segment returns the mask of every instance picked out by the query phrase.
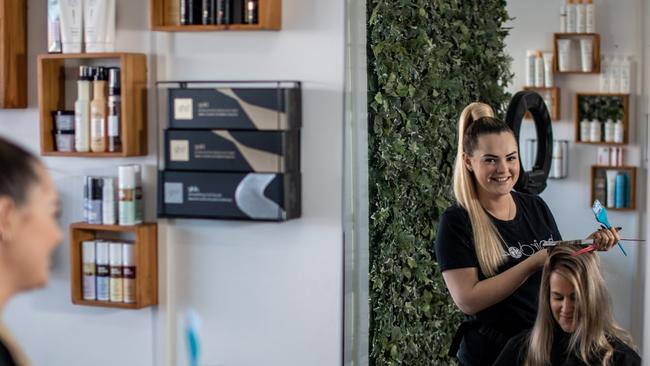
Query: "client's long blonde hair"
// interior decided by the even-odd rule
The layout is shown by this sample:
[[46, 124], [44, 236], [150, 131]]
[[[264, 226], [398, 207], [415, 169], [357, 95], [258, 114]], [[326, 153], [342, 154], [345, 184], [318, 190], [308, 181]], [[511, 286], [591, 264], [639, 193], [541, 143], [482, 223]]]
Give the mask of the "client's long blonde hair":
[[550, 357], [554, 334], [555, 321], [550, 305], [550, 277], [553, 272], [562, 276], [573, 285], [575, 293], [575, 312], [574, 319], [577, 323], [576, 331], [570, 336], [569, 349], [586, 364], [608, 366], [615, 351], [611, 341], [616, 338], [622, 342], [632, 346], [631, 337], [615, 321], [610, 310], [609, 297], [605, 282], [600, 270], [598, 256], [593, 252], [586, 253], [576, 256], [572, 254], [580, 248], [572, 246], [564, 246], [553, 249], [544, 267], [539, 296], [539, 306], [536, 321], [528, 341], [528, 350], [525, 366], [543, 366], [550, 365]]

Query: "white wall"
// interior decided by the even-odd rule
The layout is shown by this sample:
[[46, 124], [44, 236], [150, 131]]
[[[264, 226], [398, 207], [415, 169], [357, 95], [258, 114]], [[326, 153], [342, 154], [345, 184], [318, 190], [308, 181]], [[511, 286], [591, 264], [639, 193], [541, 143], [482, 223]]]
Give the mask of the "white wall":
[[[48, 288], [19, 296], [6, 309], [4, 319], [36, 365], [183, 365], [187, 363], [182, 329], [176, 321], [188, 307], [195, 309], [202, 317], [203, 365], [338, 365], [342, 359], [343, 279], [342, 179], [345, 6], [343, 0], [283, 0], [283, 28], [281, 32], [186, 33], [149, 33], [147, 1], [118, 0], [118, 50], [148, 53], [150, 86], [157, 80], [301, 80], [303, 84], [302, 172], [303, 176], [303, 217], [283, 224], [225, 221], [163, 220], [159, 222], [161, 304], [158, 308], [135, 311], [72, 306], [70, 302], [67, 237], [55, 255], [52, 281]], [[114, 159], [44, 158], [60, 189], [63, 205], [62, 226], [82, 218], [82, 175], [105, 174], [124, 162], [145, 164], [145, 195], [148, 221], [155, 220], [156, 168], [156, 122], [154, 118], [153, 93], [150, 89], [150, 155], [142, 158]], [[36, 55], [45, 51], [46, 25], [45, 1], [28, 0], [29, 109], [23, 110], [0, 110], [0, 134], [20, 142], [35, 152], [40, 148], [36, 92]]]
[[[548, 188], [541, 194], [553, 212], [564, 239], [577, 239], [585, 237], [597, 228], [590, 206], [590, 166], [596, 163], [596, 146], [574, 143], [573, 100], [576, 92], [597, 92], [599, 87], [598, 75], [557, 74], [554, 79], [561, 90], [561, 120], [553, 122], [554, 139], [566, 139], [570, 141], [569, 178], [561, 180], [549, 180]], [[641, 106], [646, 101], [641, 99], [642, 81], [640, 74], [643, 54], [641, 45], [644, 38], [642, 30], [642, 2], [638, 0], [607, 1], [595, 0], [596, 22], [596, 32], [601, 34], [601, 53], [632, 55], [636, 65], [636, 79], [633, 75], [630, 122], [631, 126], [630, 144], [627, 148], [627, 165], [639, 166], [645, 128], [645, 118], [641, 118]], [[507, 6], [510, 16], [516, 18], [508, 24], [513, 27], [507, 40], [507, 51], [513, 58], [511, 70], [516, 74], [510, 89], [513, 93], [521, 89], [525, 82], [525, 62], [526, 50], [552, 50], [553, 32], [559, 32], [560, 26], [559, 13], [561, 0], [553, 0], [541, 2], [533, 0], [511, 0]], [[636, 244], [626, 244], [627, 258], [617, 249], [600, 255], [613, 302], [615, 316], [622, 326], [631, 331], [636, 342], [641, 346], [643, 289], [642, 278], [643, 253]], [[622, 236], [627, 237], [638, 237], [641, 233], [640, 213], [645, 212], [645, 174], [640, 170], [637, 185], [637, 210], [631, 213], [609, 212], [610, 221], [624, 228]], [[534, 136], [533, 124], [529, 122], [523, 129], [521, 141]]]

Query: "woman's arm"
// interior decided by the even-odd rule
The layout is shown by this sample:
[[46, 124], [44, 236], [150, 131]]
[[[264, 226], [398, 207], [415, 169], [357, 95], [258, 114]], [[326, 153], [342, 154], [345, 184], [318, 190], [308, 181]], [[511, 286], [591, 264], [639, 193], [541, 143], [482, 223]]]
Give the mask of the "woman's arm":
[[545, 262], [548, 255], [546, 250], [541, 250], [522, 262], [507, 270], [493, 277], [480, 281], [478, 279], [478, 268], [463, 268], [448, 270], [442, 272], [443, 278], [455, 303], [461, 311], [467, 314], [472, 315], [489, 307], [503, 300], [510, 295], [518, 288], [534, 273], [542, 267]]

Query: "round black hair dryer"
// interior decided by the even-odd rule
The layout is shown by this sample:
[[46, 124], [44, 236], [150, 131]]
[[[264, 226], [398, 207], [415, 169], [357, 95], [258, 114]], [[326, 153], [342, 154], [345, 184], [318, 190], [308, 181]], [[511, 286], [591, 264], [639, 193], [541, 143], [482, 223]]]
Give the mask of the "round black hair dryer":
[[549, 174], [552, 158], [553, 138], [551, 120], [548, 110], [542, 97], [538, 94], [532, 91], [520, 91], [514, 95], [507, 111], [505, 121], [511, 128], [514, 132], [520, 152], [521, 148], [519, 142], [521, 125], [526, 111], [532, 115], [535, 125], [538, 142], [537, 143], [537, 153], [534, 165], [531, 171], [524, 171], [523, 165], [520, 158], [520, 175], [514, 187], [516, 191], [533, 194], [540, 194], [546, 187], [546, 182]]

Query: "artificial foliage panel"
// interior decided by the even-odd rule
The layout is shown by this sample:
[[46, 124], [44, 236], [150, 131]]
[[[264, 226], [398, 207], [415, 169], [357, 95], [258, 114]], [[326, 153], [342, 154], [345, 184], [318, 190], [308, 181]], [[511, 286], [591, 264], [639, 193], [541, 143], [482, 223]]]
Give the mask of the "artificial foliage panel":
[[503, 27], [508, 18], [505, 1], [487, 0], [368, 0], [369, 153], [370, 193], [370, 365], [450, 365], [456, 362], [446, 356], [453, 332], [462, 319], [445, 286], [435, 258], [434, 244], [439, 216], [453, 201], [451, 189], [458, 117], [463, 108], [470, 102], [483, 101], [493, 106], [502, 115], [511, 96], [504, 89], [511, 79], [509, 56], [505, 53], [505, 39], [509, 30]]

